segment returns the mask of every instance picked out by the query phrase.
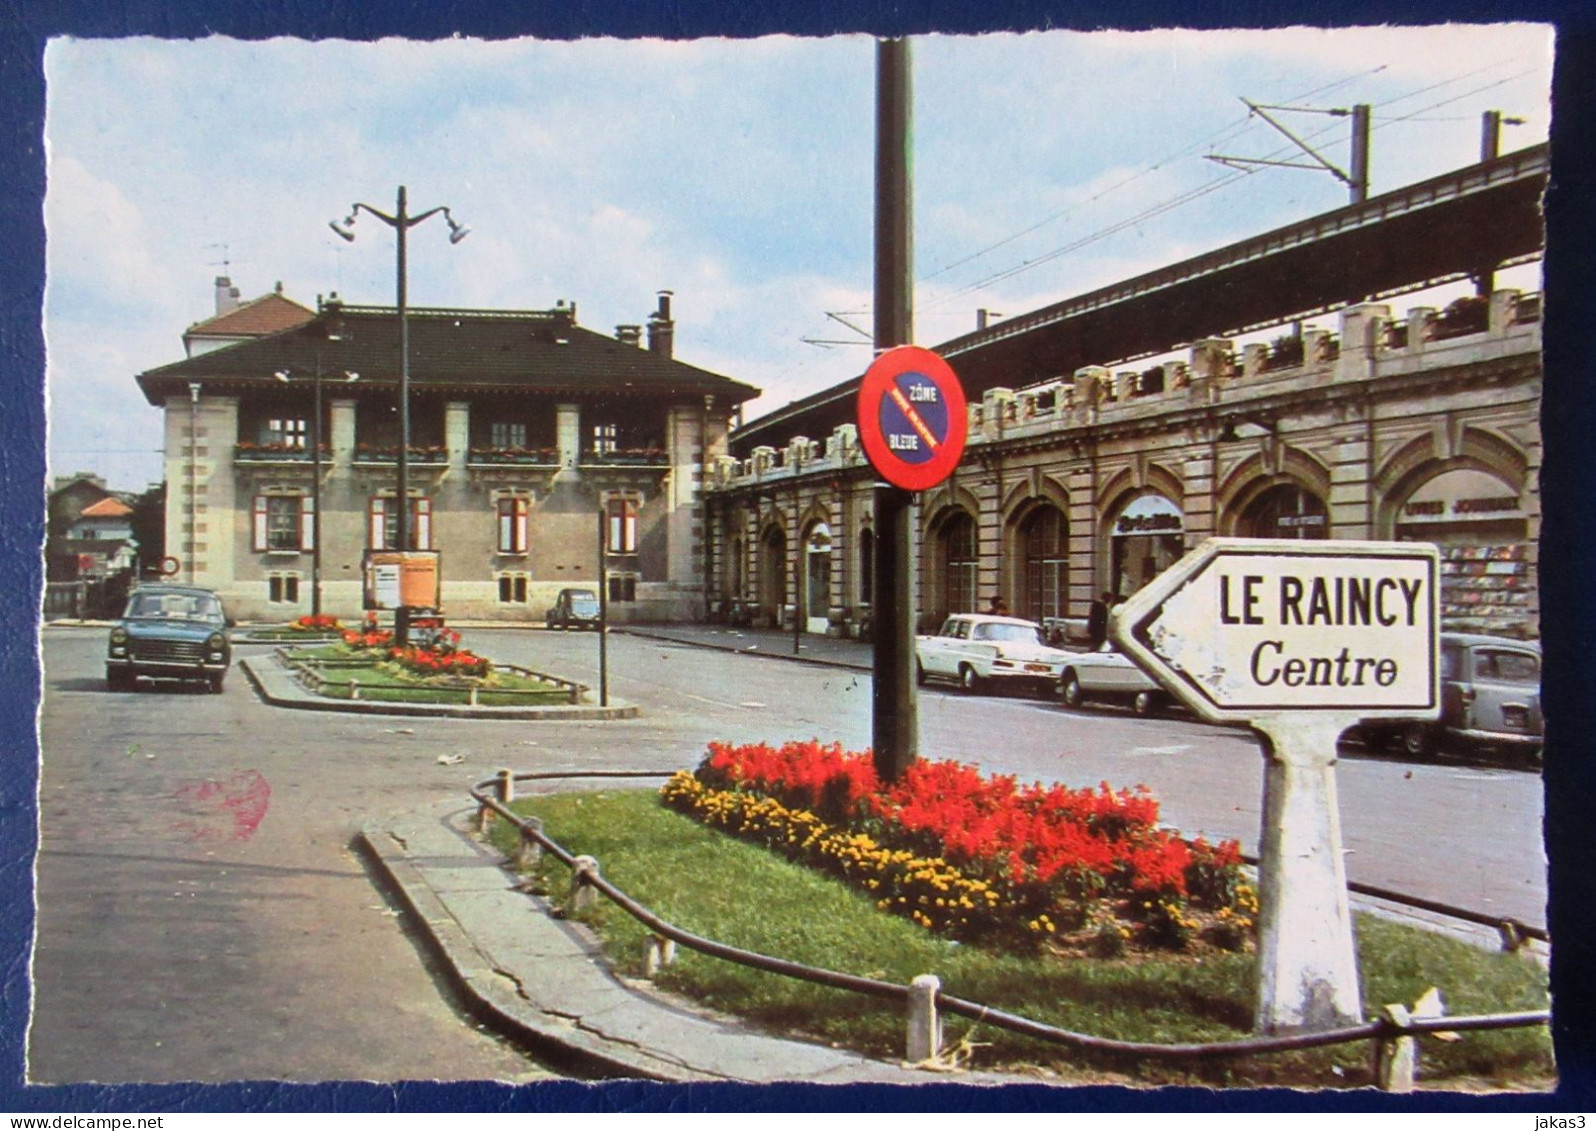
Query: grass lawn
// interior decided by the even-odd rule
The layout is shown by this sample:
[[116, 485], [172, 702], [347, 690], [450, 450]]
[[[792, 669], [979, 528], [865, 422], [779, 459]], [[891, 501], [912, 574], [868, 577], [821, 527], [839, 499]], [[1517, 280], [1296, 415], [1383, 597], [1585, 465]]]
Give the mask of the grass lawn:
[[[522, 800], [516, 808], [543, 818], [547, 832], [570, 851], [596, 856], [606, 877], [661, 916], [687, 930], [756, 952], [907, 985], [916, 974], [936, 973], [946, 992], [1075, 1031], [1128, 1040], [1163, 1042], [1233, 1039], [1251, 1031], [1255, 969], [1253, 956], [1212, 950], [1190, 955], [1142, 952], [1115, 959], [1000, 953], [939, 938], [905, 919], [876, 910], [873, 899], [843, 884], [667, 810], [652, 791], [607, 791]], [[1453, 1015], [1543, 1009], [1548, 1003], [1545, 971], [1527, 957], [1488, 952], [1463, 942], [1365, 915], [1357, 923], [1365, 1007], [1373, 1015], [1384, 1002], [1410, 1003], [1437, 985]], [[973, 1045], [973, 1067], [1032, 1066], [1064, 1082], [1123, 1080], [1144, 1083], [1353, 1086], [1370, 1084], [1369, 1043], [1199, 1065], [1083, 1054], [950, 1016], [945, 1018], [946, 1043]], [[658, 973], [657, 984], [780, 1032], [795, 1032], [888, 1058], [902, 1056], [903, 1024], [898, 1005], [748, 969], [679, 948], [677, 962]], [[1552, 1086], [1551, 1045], [1543, 1027], [1421, 1041], [1420, 1080], [1441, 1087], [1447, 1079], [1534, 1089]], [[611, 961], [623, 973], [641, 974], [646, 930], [603, 899], [586, 920], [600, 933]], [[565, 867], [545, 857], [542, 888], [558, 903], [569, 882]], [[507, 852], [514, 845], [508, 825], [495, 824], [496, 845]]]

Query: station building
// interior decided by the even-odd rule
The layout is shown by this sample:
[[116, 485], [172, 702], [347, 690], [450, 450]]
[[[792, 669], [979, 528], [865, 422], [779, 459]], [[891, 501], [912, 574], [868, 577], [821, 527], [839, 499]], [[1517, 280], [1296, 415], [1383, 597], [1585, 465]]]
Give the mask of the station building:
[[[956, 611], [979, 611], [1000, 594], [1013, 612], [1077, 636], [1098, 593], [1126, 598], [1207, 536], [1430, 541], [1443, 555], [1443, 628], [1538, 637], [1537, 550], [1540, 520], [1540, 294], [1492, 286], [1497, 270], [1539, 261], [1546, 150], [1538, 146], [1362, 202], [993, 326], [936, 347], [960, 376], [970, 401], [968, 449], [948, 482], [917, 497], [916, 604], [921, 632]], [[732, 451], [713, 462], [708, 488], [710, 614], [718, 619], [852, 635], [869, 626], [872, 606], [874, 475], [860, 449], [853, 413], [857, 377], [751, 423], [732, 437]], [[1399, 305], [1388, 297], [1472, 279], [1474, 294], [1440, 307]]]

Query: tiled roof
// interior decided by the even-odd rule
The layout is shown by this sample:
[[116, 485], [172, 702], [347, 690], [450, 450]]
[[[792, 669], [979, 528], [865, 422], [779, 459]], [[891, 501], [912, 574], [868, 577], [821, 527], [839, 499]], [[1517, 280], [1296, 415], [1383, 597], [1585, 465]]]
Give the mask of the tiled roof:
[[[759, 395], [757, 388], [576, 325], [568, 308], [549, 311], [411, 310], [409, 314], [410, 379], [414, 389], [492, 390], [576, 395], [716, 396], [723, 403], [740, 403]], [[297, 374], [359, 372], [362, 385], [397, 382], [399, 375], [399, 324], [394, 307], [328, 307], [314, 321], [272, 335], [232, 345], [141, 373], [137, 379], [151, 404], [160, 404], [165, 396], [187, 393], [187, 383], [195, 380], [235, 388], [273, 379], [273, 373], [284, 369]]]
[[123, 517], [133, 514], [132, 508], [113, 497], [106, 497], [86, 507], [79, 513], [79, 517], [89, 517], [93, 518], [108, 517]]
[[196, 336], [240, 337], [268, 335], [306, 323], [315, 317], [314, 311], [277, 293], [270, 293], [244, 303], [231, 311], [191, 325], [185, 333], [185, 338]]

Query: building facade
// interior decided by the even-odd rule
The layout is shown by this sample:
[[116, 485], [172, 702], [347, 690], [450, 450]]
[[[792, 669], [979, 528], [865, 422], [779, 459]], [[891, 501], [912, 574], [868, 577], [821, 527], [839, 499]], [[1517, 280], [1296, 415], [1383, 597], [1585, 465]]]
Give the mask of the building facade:
[[291, 620], [319, 605], [326, 613], [357, 618], [363, 607], [363, 563], [368, 550], [396, 549], [400, 507], [407, 508], [408, 548], [438, 551], [445, 616], [540, 621], [561, 588], [598, 586], [601, 521], [613, 617], [619, 620], [703, 618], [706, 554], [699, 490], [703, 467], [724, 455], [730, 419], [757, 389], [674, 359], [670, 293], [663, 292], [647, 326], [621, 326], [613, 337], [578, 326], [575, 303], [543, 311], [409, 310], [409, 435], [406, 500], [398, 497], [400, 338], [397, 310], [320, 301], [315, 316], [299, 325], [202, 352], [137, 377], [148, 401], [164, 409], [168, 573], [219, 591], [233, 616], [246, 620]]
[[[916, 607], [922, 632], [954, 611], [975, 611], [1000, 593], [1014, 612], [1079, 636], [1092, 600], [1103, 591], [1123, 600], [1207, 536], [1430, 541], [1441, 546], [1445, 628], [1537, 637], [1541, 375], [1539, 295], [1500, 290], [1438, 310], [1360, 303], [1334, 313], [1335, 331], [1286, 329], [1271, 343], [1198, 340], [1181, 359], [1138, 370], [1085, 366], [1056, 380], [985, 389], [969, 407], [969, 440], [963, 460], [947, 482], [917, 498]], [[872, 475], [850, 422], [820, 440], [800, 435], [716, 461], [708, 490], [711, 613], [729, 619], [821, 631], [852, 634], [868, 623], [873, 599]]]

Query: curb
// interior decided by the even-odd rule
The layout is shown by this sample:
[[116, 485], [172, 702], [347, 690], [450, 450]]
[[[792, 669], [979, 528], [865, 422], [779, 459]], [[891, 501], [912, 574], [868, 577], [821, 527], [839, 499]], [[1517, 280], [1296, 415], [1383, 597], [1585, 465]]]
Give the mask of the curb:
[[392, 893], [454, 990], [476, 1019], [564, 1065], [591, 1076], [673, 1082], [918, 1085], [953, 1083], [988, 1087], [1036, 1081], [988, 1072], [935, 1072], [809, 1041], [776, 1036], [611, 972], [599, 946], [582, 928], [555, 918], [547, 901], [516, 888], [498, 856], [469, 833], [475, 810], [451, 800], [428, 809], [395, 815], [361, 829], [353, 846], [371, 865], [378, 883]]
[[872, 670], [872, 665], [849, 660], [799, 655], [763, 650], [757, 645], [746, 648], [738, 648], [707, 641], [695, 640], [665, 633], [640, 629], [634, 626], [622, 628], [612, 628], [610, 632], [656, 641], [747, 656], [782, 660], [810, 665], [868, 672]]
[[472, 706], [464, 704], [416, 704], [330, 699], [308, 694], [291, 677], [257, 669], [256, 665], [267, 662], [261, 657], [238, 658], [237, 663], [261, 698], [271, 706], [299, 710], [395, 716], [558, 721], [605, 721], [640, 717], [640, 708], [635, 704], [613, 699], [609, 707], [590, 705], [557, 705], [516, 707]]
[[[367, 827], [356, 836], [355, 847], [373, 866], [384, 886], [398, 898], [427, 947], [439, 961], [449, 982], [474, 1017], [584, 1075], [596, 1077], [627, 1077], [663, 1082], [707, 1081], [721, 1079], [713, 1076], [670, 1073], [645, 1053], [619, 1056], [609, 1043], [580, 1029], [572, 1021], [557, 1019], [532, 1008], [522, 995], [510, 988], [515, 979], [500, 970], [450, 912], [405, 853], [394, 832]], [[453, 826], [451, 817], [470, 813], [458, 810], [442, 818]], [[479, 848], [484, 863], [492, 862]]]

